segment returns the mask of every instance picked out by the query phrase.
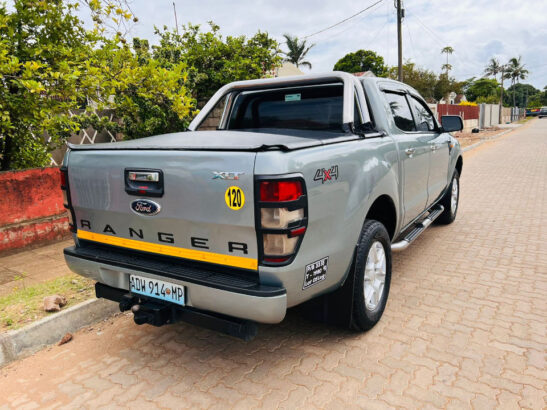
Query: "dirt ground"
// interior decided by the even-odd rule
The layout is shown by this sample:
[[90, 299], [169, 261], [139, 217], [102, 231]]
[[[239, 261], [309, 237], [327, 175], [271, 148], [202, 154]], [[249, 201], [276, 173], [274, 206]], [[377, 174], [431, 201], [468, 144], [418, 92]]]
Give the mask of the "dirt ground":
[[464, 132], [457, 132], [453, 134], [458, 140], [463, 148], [470, 145], [474, 144], [484, 139], [488, 139], [496, 135], [502, 131], [499, 127], [493, 127], [488, 129], [482, 130], [478, 133]]

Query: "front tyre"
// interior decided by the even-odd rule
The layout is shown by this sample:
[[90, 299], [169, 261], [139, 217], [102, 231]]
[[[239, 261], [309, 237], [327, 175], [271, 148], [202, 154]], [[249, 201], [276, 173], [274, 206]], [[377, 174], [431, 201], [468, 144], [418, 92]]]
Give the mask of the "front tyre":
[[365, 220], [357, 247], [354, 268], [354, 289], [352, 315], [352, 327], [357, 330], [364, 331], [371, 329], [380, 319], [385, 308], [389, 292], [391, 277], [391, 245], [389, 235], [383, 224], [374, 220]]
[[447, 191], [440, 202], [440, 204], [444, 206], [444, 210], [442, 214], [437, 218], [435, 222], [442, 224], [451, 224], [456, 218], [459, 202], [460, 187], [459, 178], [459, 173], [455, 169], [451, 183]]

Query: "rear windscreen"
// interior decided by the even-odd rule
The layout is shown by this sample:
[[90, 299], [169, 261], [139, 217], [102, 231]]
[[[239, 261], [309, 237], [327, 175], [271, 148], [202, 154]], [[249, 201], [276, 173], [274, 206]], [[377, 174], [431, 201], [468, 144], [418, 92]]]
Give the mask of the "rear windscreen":
[[227, 129], [251, 129], [268, 128], [337, 131], [341, 131], [343, 122], [343, 84], [327, 84], [271, 90], [265, 90], [242, 92], [236, 98], [228, 122]]

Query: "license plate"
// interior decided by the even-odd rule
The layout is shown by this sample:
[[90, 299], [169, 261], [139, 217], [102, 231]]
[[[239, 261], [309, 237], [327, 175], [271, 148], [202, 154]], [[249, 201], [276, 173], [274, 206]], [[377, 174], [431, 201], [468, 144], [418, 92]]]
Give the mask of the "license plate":
[[184, 306], [185, 304], [185, 290], [184, 286], [179, 285], [155, 279], [134, 275], [130, 275], [130, 284], [129, 289], [131, 293], [151, 297]]

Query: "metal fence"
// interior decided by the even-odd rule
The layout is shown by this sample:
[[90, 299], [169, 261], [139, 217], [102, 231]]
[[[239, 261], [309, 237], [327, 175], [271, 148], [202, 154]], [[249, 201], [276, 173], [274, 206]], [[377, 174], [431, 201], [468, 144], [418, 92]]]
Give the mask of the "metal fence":
[[[67, 143], [78, 145], [101, 143], [120, 141], [124, 137], [121, 135], [113, 135], [110, 131], [106, 130], [99, 131], [89, 126], [87, 129], [80, 130], [79, 134], [74, 134], [67, 139]], [[65, 153], [67, 149], [67, 145], [65, 143], [63, 146], [51, 152], [51, 165], [55, 166], [59, 166], [62, 162]], [[111, 121], [113, 120], [113, 110], [106, 110], [96, 113], [101, 117], [108, 116]], [[69, 111], [70, 115], [76, 115], [82, 112], [84, 110], [78, 110], [74, 111]]]

